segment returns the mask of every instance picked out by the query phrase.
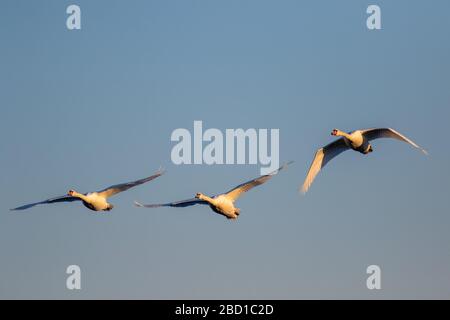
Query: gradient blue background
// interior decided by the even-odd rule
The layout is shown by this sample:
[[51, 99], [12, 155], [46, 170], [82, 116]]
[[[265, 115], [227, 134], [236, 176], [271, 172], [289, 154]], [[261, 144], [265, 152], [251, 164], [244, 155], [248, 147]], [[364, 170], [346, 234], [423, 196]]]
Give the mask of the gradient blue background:
[[[266, 298], [450, 298], [449, 161], [448, 135], [450, 91], [449, 1], [236, 1], [0, 1], [0, 161], [1, 165], [0, 254], [0, 298], [164, 298], [255, 299]], [[183, 209], [138, 210], [132, 206], [132, 201], [155, 202], [185, 199], [199, 191], [211, 194], [219, 193], [259, 174], [259, 166], [174, 166], [170, 159], [170, 135], [175, 128], [192, 128], [194, 120], [203, 120], [205, 128], [279, 128], [281, 133], [280, 161], [295, 160], [295, 164], [262, 187], [250, 192], [237, 203], [242, 210], [239, 221], [228, 221], [202, 206]], [[335, 159], [317, 178], [309, 193], [304, 198], [297, 193], [316, 149], [333, 140], [329, 135], [332, 128], [350, 130], [375, 126], [392, 126], [429, 150], [429, 157], [398, 141], [378, 140], [368, 157], [350, 151]], [[108, 214], [95, 214], [76, 203], [42, 206], [23, 212], [9, 212], [11, 207], [63, 194], [70, 188], [85, 192], [150, 175], [162, 165], [168, 170], [165, 176], [111, 199], [116, 208]], [[66, 30], [66, 7], [74, 2], [82, 7], [82, 31]], [[366, 6], [375, 3], [382, 7], [382, 31], [369, 31], [366, 27]], [[65, 288], [67, 265], [78, 264], [82, 270], [82, 291], [72, 292]], [[366, 267], [374, 263], [382, 267], [382, 291], [366, 290]]]

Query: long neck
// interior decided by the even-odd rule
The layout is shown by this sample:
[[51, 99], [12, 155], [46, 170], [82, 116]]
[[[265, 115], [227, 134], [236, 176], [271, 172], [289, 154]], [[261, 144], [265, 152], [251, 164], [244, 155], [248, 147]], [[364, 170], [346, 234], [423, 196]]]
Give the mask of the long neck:
[[199, 199], [207, 202], [211, 204], [214, 204], [215, 202], [216, 201], [212, 198], [205, 195], [201, 194], [199, 198]]
[[351, 140], [351, 136], [347, 133], [340, 130], [337, 130], [336, 136], [341, 136], [346, 138], [350, 140]]
[[72, 195], [72, 196], [80, 199], [86, 202], [88, 202], [88, 200], [86, 196], [77, 192], [74, 192]]

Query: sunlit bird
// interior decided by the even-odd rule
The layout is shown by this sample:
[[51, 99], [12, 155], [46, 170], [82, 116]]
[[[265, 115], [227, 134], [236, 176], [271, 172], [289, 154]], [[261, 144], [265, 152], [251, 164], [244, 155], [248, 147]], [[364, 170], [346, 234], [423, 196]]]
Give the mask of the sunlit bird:
[[77, 192], [74, 190], [69, 190], [67, 195], [49, 199], [44, 201], [34, 203], [25, 205], [12, 209], [14, 211], [28, 209], [37, 205], [64, 202], [82, 201], [84, 206], [94, 211], [108, 211], [112, 210], [114, 206], [107, 201], [107, 199], [119, 193], [127, 190], [155, 179], [162, 175], [165, 171], [160, 170], [153, 175], [149, 177], [135, 181], [111, 186], [101, 191], [82, 194]]
[[289, 162], [278, 169], [266, 175], [263, 175], [250, 181], [244, 183], [225, 193], [211, 197], [205, 195], [201, 193], [197, 193], [195, 197], [191, 199], [175, 202], [163, 204], [153, 204], [145, 205], [135, 202], [136, 207], [154, 208], [161, 207], [186, 207], [199, 204], [204, 205], [209, 205], [212, 210], [217, 213], [224, 216], [228, 219], [237, 219], [240, 213], [240, 209], [235, 207], [235, 202], [241, 195], [255, 187], [263, 184], [269, 180], [281, 170], [287, 167], [287, 166], [293, 162]]
[[316, 153], [305, 180], [300, 190], [302, 193], [306, 193], [310, 187], [318, 173], [328, 162], [341, 153], [347, 150], [352, 149], [363, 154], [367, 154], [373, 152], [373, 148], [370, 141], [380, 138], [393, 138], [407, 143], [421, 150], [424, 154], [428, 154], [426, 150], [425, 150], [403, 135], [390, 128], [371, 128], [373, 129], [358, 130], [348, 133], [335, 129], [331, 133], [331, 135], [341, 137], [341, 138], [331, 143], [324, 147], [319, 149]]

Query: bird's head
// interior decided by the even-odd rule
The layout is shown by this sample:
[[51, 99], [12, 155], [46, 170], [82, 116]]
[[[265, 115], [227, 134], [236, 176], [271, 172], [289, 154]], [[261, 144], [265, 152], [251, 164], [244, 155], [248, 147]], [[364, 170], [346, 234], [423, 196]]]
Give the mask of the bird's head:
[[75, 190], [72, 189], [68, 191], [67, 195], [70, 196], [74, 196], [75, 192], [76, 194]]
[[338, 134], [338, 130], [337, 129], [333, 129], [331, 133], [332, 136], [337, 136]]
[[195, 198], [200, 199], [200, 201], [203, 197], [203, 194], [201, 193], [196, 193]]
[[373, 148], [370, 144], [369, 147], [368, 151], [369, 153], [373, 152]]

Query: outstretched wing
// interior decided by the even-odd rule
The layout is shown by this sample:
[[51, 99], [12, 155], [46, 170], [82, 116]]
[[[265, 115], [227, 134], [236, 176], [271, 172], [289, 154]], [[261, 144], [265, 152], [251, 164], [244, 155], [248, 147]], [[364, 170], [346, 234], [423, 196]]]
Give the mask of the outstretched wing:
[[302, 187], [301, 186], [301, 191], [304, 195], [308, 191], [315, 178], [320, 171], [328, 162], [341, 153], [349, 149], [345, 142], [343, 138], [337, 140], [318, 150], [317, 151], [314, 158]]
[[134, 187], [145, 183], [155, 179], [162, 175], [165, 172], [162, 170], [160, 170], [153, 175], [149, 177], [135, 181], [111, 186], [103, 190], [98, 192], [99, 196], [101, 196], [105, 198], [108, 198], [116, 194], [127, 190]]
[[191, 198], [193, 199], [184, 200], [176, 202], [169, 203], [163, 204], [147, 204], [145, 205], [135, 201], [135, 206], [140, 207], [150, 208], [167, 207], [186, 207], [195, 205], [200, 204], [208, 204], [207, 202], [196, 198]]
[[48, 199], [44, 201], [33, 203], [21, 206], [10, 210], [13, 211], [25, 210], [33, 207], [38, 205], [45, 204], [49, 204], [61, 202], [68, 202], [79, 201], [80, 199], [75, 197], [67, 196], [60, 196], [62, 197], [51, 198], [53, 199]]
[[263, 184], [269, 180], [280, 171], [285, 168], [293, 162], [290, 162], [285, 164], [276, 170], [266, 175], [261, 176], [257, 178], [244, 183], [234, 188], [226, 193], [225, 196], [229, 198], [230, 200], [234, 201], [239, 198], [242, 194], [250, 190], [255, 187]]
[[399, 140], [407, 143], [421, 150], [424, 154], [428, 154], [427, 151], [405, 136], [401, 134], [395, 130], [391, 128], [374, 128], [370, 129], [362, 130], [362, 134], [369, 140], [374, 140], [380, 138], [391, 138]]

